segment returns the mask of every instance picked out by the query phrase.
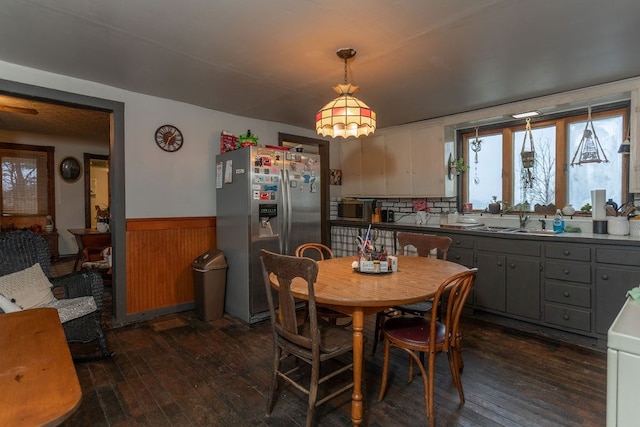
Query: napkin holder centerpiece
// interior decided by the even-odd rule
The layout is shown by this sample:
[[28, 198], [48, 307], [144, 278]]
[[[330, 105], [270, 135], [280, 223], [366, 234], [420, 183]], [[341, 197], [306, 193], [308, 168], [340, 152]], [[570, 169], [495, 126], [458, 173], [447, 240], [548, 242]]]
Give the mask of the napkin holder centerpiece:
[[358, 252], [357, 259], [352, 264], [353, 269], [362, 273], [379, 274], [397, 271], [397, 257], [393, 256], [387, 256], [387, 251], [385, 250], [378, 251], [368, 250], [363, 251], [359, 250]]

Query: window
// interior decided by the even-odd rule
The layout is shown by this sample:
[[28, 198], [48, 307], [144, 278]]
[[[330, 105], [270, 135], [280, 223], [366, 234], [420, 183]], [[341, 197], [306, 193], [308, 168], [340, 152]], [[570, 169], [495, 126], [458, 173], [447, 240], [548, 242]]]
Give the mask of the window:
[[3, 215], [22, 216], [41, 216], [52, 215], [53, 199], [53, 168], [53, 147], [47, 147], [31, 146], [18, 144], [0, 143], [0, 162], [2, 173], [2, 191], [0, 199]]
[[626, 134], [628, 107], [618, 107], [592, 114], [593, 125], [602, 149], [600, 156], [603, 162], [569, 166], [574, 158], [576, 163], [581, 156], [576, 151], [584, 133], [587, 120], [587, 114], [577, 114], [531, 122], [531, 133], [535, 153], [533, 167], [523, 168], [522, 151], [531, 151], [531, 142], [524, 123], [503, 127], [497, 126], [479, 133], [480, 150], [474, 151], [475, 131], [463, 134], [463, 157], [468, 160], [469, 170], [463, 177], [462, 190], [462, 202], [471, 202], [475, 209], [484, 209], [494, 196], [505, 205], [515, 210], [534, 211], [537, 207], [561, 207], [571, 203], [577, 211], [591, 200], [590, 190], [604, 188], [607, 192], [607, 197], [619, 202], [626, 202], [628, 169], [628, 164], [617, 151]]

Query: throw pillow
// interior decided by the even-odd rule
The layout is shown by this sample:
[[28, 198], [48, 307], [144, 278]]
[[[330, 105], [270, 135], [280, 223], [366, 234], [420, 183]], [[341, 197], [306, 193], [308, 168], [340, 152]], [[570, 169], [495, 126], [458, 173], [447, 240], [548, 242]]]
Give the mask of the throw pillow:
[[9, 313], [17, 311], [21, 311], [21, 308], [15, 304], [10, 301], [2, 295], [0, 295], [0, 309], [5, 313]]
[[54, 302], [55, 298], [51, 290], [51, 284], [45, 275], [39, 263], [38, 263], [27, 269], [0, 277], [0, 294], [21, 308], [25, 309], [48, 305]]
[[61, 323], [63, 323], [84, 316], [97, 310], [97, 307], [94, 298], [91, 296], [86, 296], [69, 299], [56, 300], [51, 306], [57, 309]]

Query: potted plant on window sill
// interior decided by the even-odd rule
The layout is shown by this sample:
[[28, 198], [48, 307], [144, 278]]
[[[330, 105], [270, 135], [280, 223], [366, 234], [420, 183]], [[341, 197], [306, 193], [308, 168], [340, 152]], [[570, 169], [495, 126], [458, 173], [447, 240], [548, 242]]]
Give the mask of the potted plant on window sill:
[[493, 214], [497, 214], [500, 213], [501, 207], [501, 201], [497, 201], [497, 196], [492, 196], [492, 200], [488, 205], [488, 209], [489, 213]]
[[470, 169], [470, 166], [464, 164], [464, 158], [460, 157], [462, 158], [452, 159], [450, 158], [448, 167], [448, 171], [449, 179], [452, 179], [453, 175], [458, 175], [462, 172], [465, 172]]

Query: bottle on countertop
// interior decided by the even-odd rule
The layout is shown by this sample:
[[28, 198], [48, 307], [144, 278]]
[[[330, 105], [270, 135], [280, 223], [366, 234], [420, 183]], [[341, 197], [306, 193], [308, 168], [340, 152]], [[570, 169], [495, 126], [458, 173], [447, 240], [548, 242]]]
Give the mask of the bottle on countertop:
[[553, 231], [557, 233], [563, 232], [564, 230], [564, 220], [560, 209], [557, 209], [553, 222]]

